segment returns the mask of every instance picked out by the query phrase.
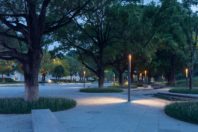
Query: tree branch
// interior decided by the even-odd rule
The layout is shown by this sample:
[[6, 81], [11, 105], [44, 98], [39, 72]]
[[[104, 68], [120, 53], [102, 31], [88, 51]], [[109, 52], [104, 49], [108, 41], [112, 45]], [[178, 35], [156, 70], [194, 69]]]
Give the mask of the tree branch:
[[[4, 17], [0, 16], [0, 20], [3, 21], [1, 22], [11, 29], [15, 31], [17, 31], [23, 34], [24, 35], [28, 34], [27, 33], [26, 28], [26, 26], [22, 24], [17, 22], [16, 20], [16, 22], [12, 22], [5, 19]], [[15, 23], [16, 26], [15, 26], [11, 23]]]
[[78, 53], [82, 64], [88, 69], [97, 75], [97, 71], [93, 68], [84, 62], [83, 55], [82, 57], [81, 53]]
[[39, 17], [39, 23], [41, 23], [41, 30], [43, 30], [45, 23], [44, 25], [45, 21], [46, 10], [51, 0], [44, 0], [42, 6]]
[[[77, 16], [77, 14], [79, 14], [81, 10], [85, 8], [86, 6], [91, 0], [87, 0], [83, 5], [72, 10], [66, 15], [61, 18], [60, 19], [56, 21], [51, 23], [50, 25], [50, 23], [46, 23], [45, 28], [46, 26], [45, 32], [44, 30], [44, 34], [46, 34], [56, 30], [59, 28], [64, 26], [71, 22], [73, 19], [73, 18]], [[70, 13], [75, 12], [72, 14]], [[68, 16], [71, 15], [70, 17]]]
[[13, 60], [11, 59], [16, 59], [22, 62], [26, 61], [27, 59], [26, 54], [20, 53], [18, 52], [16, 48], [13, 48], [7, 45], [6, 43], [2, 42], [1, 41], [0, 45], [4, 47], [2, 48], [8, 49], [6, 50], [8, 51], [4, 50], [0, 52], [0, 57], [3, 58]]
[[98, 62], [97, 57], [96, 59], [95, 54], [88, 50], [83, 48], [82, 47], [75, 44], [75, 42], [70, 41], [66, 36], [65, 40], [66, 39], [69, 44], [70, 42], [70, 46], [77, 49], [82, 51], [87, 54], [91, 57], [92, 57], [95, 62]]
[[97, 46], [98, 44], [98, 42], [93, 38], [95, 37], [91, 35], [85, 30], [87, 29], [85, 29], [75, 20], [74, 20], [79, 29], [85, 33]]
[[8, 37], [19, 40], [25, 42], [26, 42], [26, 39], [22, 37], [20, 37], [16, 35], [12, 35], [5, 32], [0, 32], [0, 35], [3, 36]]
[[26, 17], [26, 14], [0, 14], [0, 16], [7, 17]]

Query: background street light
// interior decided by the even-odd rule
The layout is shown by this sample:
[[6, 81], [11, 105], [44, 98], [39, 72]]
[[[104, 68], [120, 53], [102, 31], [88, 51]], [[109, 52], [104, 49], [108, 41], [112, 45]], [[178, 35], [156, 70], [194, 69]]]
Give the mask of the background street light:
[[187, 67], [185, 70], [185, 75], [187, 79], [189, 74], [189, 69]]
[[147, 70], [144, 71], [145, 77], [147, 77]]
[[131, 63], [132, 57], [130, 53], [128, 56], [128, 102], [132, 101], [131, 100], [131, 96], [130, 98], [131, 93], [130, 95], [131, 83]]
[[147, 70], [144, 71], [145, 77], [145, 83], [147, 83], [147, 72], [148, 74]]
[[139, 76], [139, 80], [143, 81], [142, 80], [142, 76], [143, 78], [142, 73], [140, 73]]
[[188, 86], [188, 82], [189, 70], [190, 69], [186, 68], [185, 71], [186, 83], [187, 88]]
[[86, 79], [86, 71], [83, 71], [84, 83], [84, 89], [85, 87], [86, 81], [85, 77]]

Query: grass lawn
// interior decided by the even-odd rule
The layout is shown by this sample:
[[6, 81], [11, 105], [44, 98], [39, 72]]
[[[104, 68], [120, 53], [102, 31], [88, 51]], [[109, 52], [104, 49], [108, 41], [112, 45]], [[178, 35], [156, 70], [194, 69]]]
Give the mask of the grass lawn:
[[187, 88], [173, 88], [169, 90], [169, 92], [176, 93], [189, 94], [198, 94], [198, 88], [194, 88], [191, 90], [190, 90]]
[[123, 92], [123, 90], [119, 88], [84, 88], [79, 90], [81, 91], [79, 92], [93, 93], [118, 93]]
[[198, 102], [182, 102], [178, 103], [174, 103], [166, 106], [165, 109], [165, 113], [170, 116], [177, 119], [188, 122], [198, 124]]
[[[186, 87], [187, 83], [186, 85], [186, 80], [184, 79], [180, 80], [178, 80], [176, 81], [176, 85], [174, 86], [181, 87]], [[198, 77], [194, 77], [192, 83], [194, 87], [198, 87]]]
[[41, 98], [37, 101], [33, 102], [25, 102], [24, 99], [20, 98], [1, 98], [0, 101], [0, 114], [26, 114], [31, 113], [31, 110], [34, 109], [49, 109], [54, 112], [56, 111], [60, 111], [72, 108], [76, 106], [76, 102], [74, 100], [62, 98]]

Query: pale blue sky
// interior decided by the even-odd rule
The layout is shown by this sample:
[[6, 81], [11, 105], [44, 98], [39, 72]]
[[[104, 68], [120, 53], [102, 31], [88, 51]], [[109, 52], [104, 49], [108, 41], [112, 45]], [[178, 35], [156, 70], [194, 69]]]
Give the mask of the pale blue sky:
[[144, 0], [145, 5], [147, 3], [153, 2], [151, 1], [158, 2], [159, 2], [159, 0]]
[[[144, 0], [144, 4], [147, 4], [153, 1], [157, 3], [161, 0]], [[194, 6], [191, 8], [195, 11], [198, 11], [198, 6]], [[177, 0], [181, 2], [183, 0]]]

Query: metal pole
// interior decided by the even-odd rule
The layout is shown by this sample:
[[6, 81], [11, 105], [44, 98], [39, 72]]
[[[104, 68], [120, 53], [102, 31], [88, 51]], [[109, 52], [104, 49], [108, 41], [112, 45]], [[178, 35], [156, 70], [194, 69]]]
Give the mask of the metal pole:
[[85, 87], [86, 81], [85, 77], [86, 75], [86, 71], [82, 72], [84, 73], [84, 89]]
[[130, 92], [131, 86], [131, 58], [132, 58], [131, 54], [129, 54], [128, 59], [129, 63], [128, 61], [128, 102], [132, 101], [131, 100], [131, 96], [130, 98], [131, 94]]
[[145, 82], [147, 85], [147, 70], [144, 71], [145, 75]]
[[188, 82], [189, 70], [187, 67], [185, 70], [186, 80], [186, 85], [188, 89]]

